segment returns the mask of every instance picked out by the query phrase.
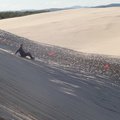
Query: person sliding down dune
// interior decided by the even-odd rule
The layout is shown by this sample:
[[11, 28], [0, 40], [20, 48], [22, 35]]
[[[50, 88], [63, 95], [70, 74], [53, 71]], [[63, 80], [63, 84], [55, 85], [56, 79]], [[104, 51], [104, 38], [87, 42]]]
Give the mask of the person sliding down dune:
[[19, 49], [15, 52], [15, 54], [19, 53], [21, 57], [27, 58], [25, 57], [29, 56], [33, 61], [34, 59], [34, 58], [31, 54], [30, 52], [25, 52], [23, 49], [23, 44], [21, 44]]

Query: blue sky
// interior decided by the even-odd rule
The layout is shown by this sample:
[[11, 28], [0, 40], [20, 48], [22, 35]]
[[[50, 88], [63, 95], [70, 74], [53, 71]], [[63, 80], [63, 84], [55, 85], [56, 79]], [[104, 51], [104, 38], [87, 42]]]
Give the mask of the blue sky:
[[66, 7], [79, 5], [82, 6], [91, 6], [100, 5], [112, 3], [120, 3], [120, 0], [0, 0], [0, 10], [4, 11], [5, 10], [19, 10], [34, 9], [38, 9], [53, 8], [57, 8]]

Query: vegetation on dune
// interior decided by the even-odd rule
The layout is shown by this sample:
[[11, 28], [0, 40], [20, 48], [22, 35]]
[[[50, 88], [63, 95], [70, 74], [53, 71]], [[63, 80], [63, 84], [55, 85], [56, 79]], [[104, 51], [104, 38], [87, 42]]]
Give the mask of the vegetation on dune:
[[9, 18], [17, 17], [29, 15], [40, 13], [50, 12], [50, 10], [38, 10], [36, 11], [8, 11], [0, 12], [0, 19], [4, 19]]

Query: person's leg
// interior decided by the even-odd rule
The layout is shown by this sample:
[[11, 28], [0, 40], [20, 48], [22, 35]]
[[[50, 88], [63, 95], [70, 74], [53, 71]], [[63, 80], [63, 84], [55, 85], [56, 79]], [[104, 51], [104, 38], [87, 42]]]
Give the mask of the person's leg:
[[27, 51], [26, 56], [28, 56], [32, 59], [33, 59], [35, 58], [31, 55], [32, 54], [28, 52]]

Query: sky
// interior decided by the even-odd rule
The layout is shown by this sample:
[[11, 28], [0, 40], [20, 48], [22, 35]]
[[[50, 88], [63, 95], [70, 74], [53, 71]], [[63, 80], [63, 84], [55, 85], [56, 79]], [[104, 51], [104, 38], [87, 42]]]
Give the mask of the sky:
[[0, 11], [13, 10], [20, 10], [35, 9], [39, 9], [54, 8], [60, 8], [74, 6], [92, 6], [101, 5], [113, 3], [120, 3], [120, 0], [0, 0]]

